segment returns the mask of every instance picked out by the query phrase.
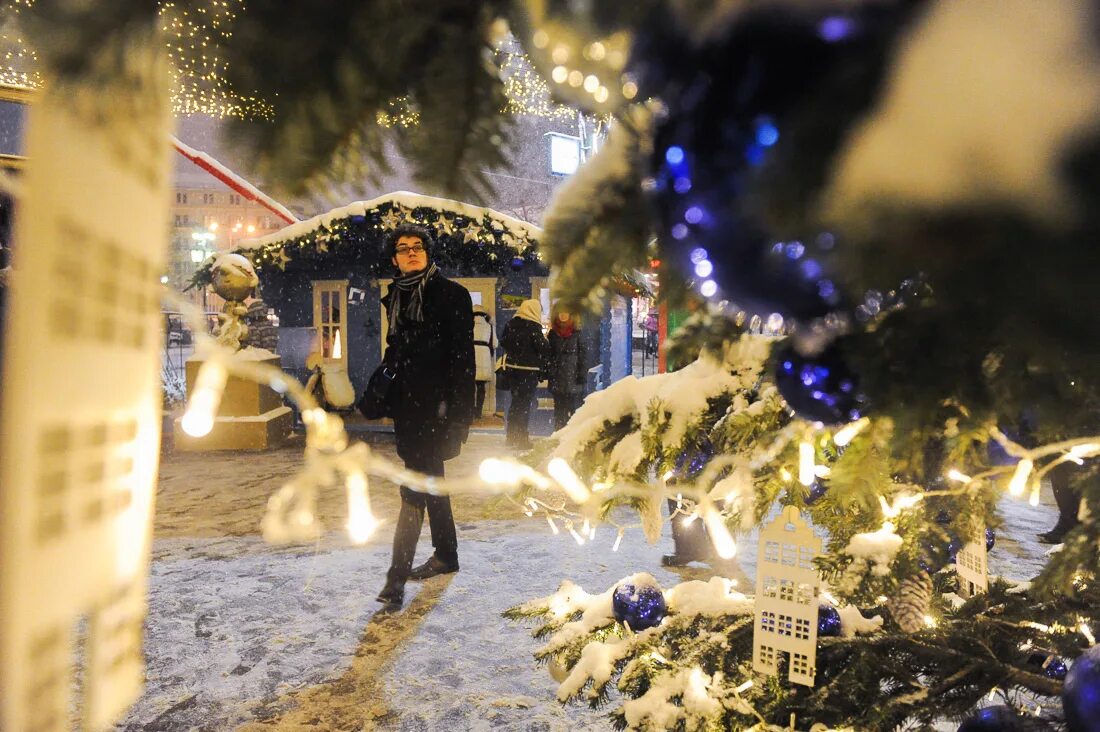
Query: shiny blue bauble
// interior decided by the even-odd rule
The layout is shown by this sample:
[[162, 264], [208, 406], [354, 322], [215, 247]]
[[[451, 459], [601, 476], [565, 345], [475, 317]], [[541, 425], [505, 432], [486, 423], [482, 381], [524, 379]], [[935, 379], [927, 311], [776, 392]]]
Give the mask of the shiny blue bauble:
[[990, 528], [986, 528], [985, 532], [986, 550], [989, 551], [993, 549], [995, 545], [995, 532]]
[[1100, 645], [1094, 645], [1074, 661], [1065, 678], [1062, 697], [1066, 721], [1070, 732], [1100, 732]]
[[1064, 660], [1059, 656], [1046, 652], [1035, 652], [1030, 655], [1027, 661], [1027, 665], [1036, 673], [1040, 673], [1049, 678], [1056, 680], [1064, 680], [1067, 674], [1067, 666]]
[[654, 586], [636, 587], [632, 584], [624, 583], [615, 589], [612, 599], [613, 616], [619, 621], [628, 625], [635, 631], [640, 631], [659, 625], [665, 617], [667, 610], [665, 599], [660, 588]]
[[809, 506], [813, 505], [827, 493], [828, 489], [828, 484], [820, 480], [816, 480], [809, 488], [808, 494], [805, 500], [805, 504]]
[[864, 413], [864, 398], [859, 388], [859, 379], [847, 363], [839, 347], [834, 341], [819, 354], [812, 356], [804, 356], [789, 344], [779, 349], [775, 364], [775, 385], [790, 408], [801, 418], [826, 424], [839, 424], [859, 419]]
[[841, 619], [837, 609], [829, 605], [819, 605], [818, 612], [818, 637], [831, 637], [840, 635], [842, 627]]
[[519, 256], [512, 257], [510, 264], [510, 268], [514, 271], [518, 271], [522, 270], [525, 265], [525, 262], [523, 258]]
[[958, 728], [958, 732], [1023, 732], [1024, 727], [1018, 715], [1008, 706], [1000, 705], [983, 708], [974, 715], [963, 722]]

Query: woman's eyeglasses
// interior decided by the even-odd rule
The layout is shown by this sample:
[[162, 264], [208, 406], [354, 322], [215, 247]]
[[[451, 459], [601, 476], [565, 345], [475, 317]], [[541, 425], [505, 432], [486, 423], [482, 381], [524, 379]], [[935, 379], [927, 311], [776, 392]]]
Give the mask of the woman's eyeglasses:
[[396, 247], [394, 251], [398, 255], [407, 255], [413, 253], [417, 254], [425, 252], [425, 248], [421, 245], [413, 245], [411, 246], [406, 246]]

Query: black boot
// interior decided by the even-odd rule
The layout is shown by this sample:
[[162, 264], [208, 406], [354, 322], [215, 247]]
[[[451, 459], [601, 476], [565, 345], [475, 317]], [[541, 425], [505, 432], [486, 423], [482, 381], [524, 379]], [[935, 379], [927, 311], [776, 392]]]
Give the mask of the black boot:
[[391, 571], [387, 575], [387, 580], [384, 587], [376, 599], [389, 609], [397, 609], [403, 604], [405, 579], [395, 577]]
[[457, 560], [451, 563], [446, 562], [438, 558], [433, 554], [427, 561], [412, 570], [408, 578], [414, 580], [424, 580], [439, 575], [457, 572], [459, 568]]

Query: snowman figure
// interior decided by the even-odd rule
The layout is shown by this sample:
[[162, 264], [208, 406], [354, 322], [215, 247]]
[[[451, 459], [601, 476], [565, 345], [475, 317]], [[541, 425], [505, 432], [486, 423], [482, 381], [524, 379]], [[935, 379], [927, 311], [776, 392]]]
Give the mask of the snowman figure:
[[233, 253], [216, 253], [211, 256], [212, 288], [215, 293], [226, 300], [223, 312], [219, 315], [215, 337], [218, 343], [235, 350], [240, 350], [248, 338], [248, 327], [243, 319], [249, 310], [242, 302], [252, 294], [260, 282], [250, 261], [242, 255]]

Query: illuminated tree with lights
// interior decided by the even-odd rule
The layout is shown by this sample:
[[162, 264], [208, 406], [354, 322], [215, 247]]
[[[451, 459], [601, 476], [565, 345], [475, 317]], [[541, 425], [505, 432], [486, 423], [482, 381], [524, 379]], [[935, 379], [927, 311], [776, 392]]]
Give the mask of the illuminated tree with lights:
[[[556, 440], [575, 439], [543, 472], [510, 460], [483, 464], [481, 482], [516, 499], [582, 541], [627, 504], [654, 530], [654, 505], [678, 494], [681, 512], [705, 523], [720, 553], [730, 554], [731, 530], [762, 521], [775, 506], [796, 508], [829, 533], [825, 552], [814, 561], [841, 617], [838, 636], [818, 640], [815, 687], [752, 675], [750, 601], [722, 582], [681, 585], [664, 593], [665, 621], [633, 633], [613, 590], [592, 597], [572, 585], [513, 614], [544, 617], [550, 640], [541, 657], [563, 666], [562, 701], [584, 695], [601, 704], [613, 678], [627, 699], [614, 714], [622, 725], [734, 728], [824, 725], [890, 728], [964, 717], [1001, 690], [1012, 708], [982, 713], [1008, 728], [1025, 709], [1032, 724], [1093, 730], [1099, 658], [1092, 631], [1100, 619], [1097, 579], [1100, 444], [1095, 247], [1100, 52], [1090, 35], [1092, 5], [1071, 1], [877, 2], [530, 3], [436, 1], [339, 7], [257, 6], [239, 14], [226, 52], [229, 87], [272, 104], [273, 118], [237, 130], [269, 178], [300, 188], [363, 174], [364, 162], [383, 167], [388, 144], [410, 160], [419, 178], [466, 198], [488, 189], [483, 170], [506, 162], [510, 119], [497, 46], [506, 19], [559, 100], [616, 120], [610, 142], [561, 192], [546, 220], [541, 252], [558, 271], [558, 293], [570, 307], [597, 302], [614, 277], [655, 257], [661, 261], [663, 296], [700, 307], [679, 340], [700, 360], [655, 382], [626, 381], [591, 399]], [[968, 599], [946, 571], [953, 538], [963, 556], [995, 524], [1002, 494], [1036, 496], [1043, 477], [1069, 466], [1080, 495], [1079, 524], [1029, 585], [996, 582]], [[344, 481], [357, 539], [373, 526], [365, 476], [379, 475], [438, 492], [474, 489], [471, 483], [431, 483], [396, 469], [361, 445], [349, 447], [339, 420], [314, 408], [278, 373], [251, 371], [306, 401], [307, 468], [272, 499], [264, 526], [270, 540], [306, 539], [319, 530], [309, 509], [325, 479]], [[67, 79], [92, 71], [79, 53], [151, 10], [127, 1], [77, 24], [63, 2], [37, 2], [33, 16], [45, 61]], [[742, 334], [754, 316], [787, 335], [759, 353]], [[396, 104], [417, 114], [418, 125], [379, 126]], [[685, 412], [677, 382], [705, 385]], [[228, 357], [214, 357], [227, 372], [251, 373]], [[539, 496], [549, 487], [565, 490], [566, 503]]]

